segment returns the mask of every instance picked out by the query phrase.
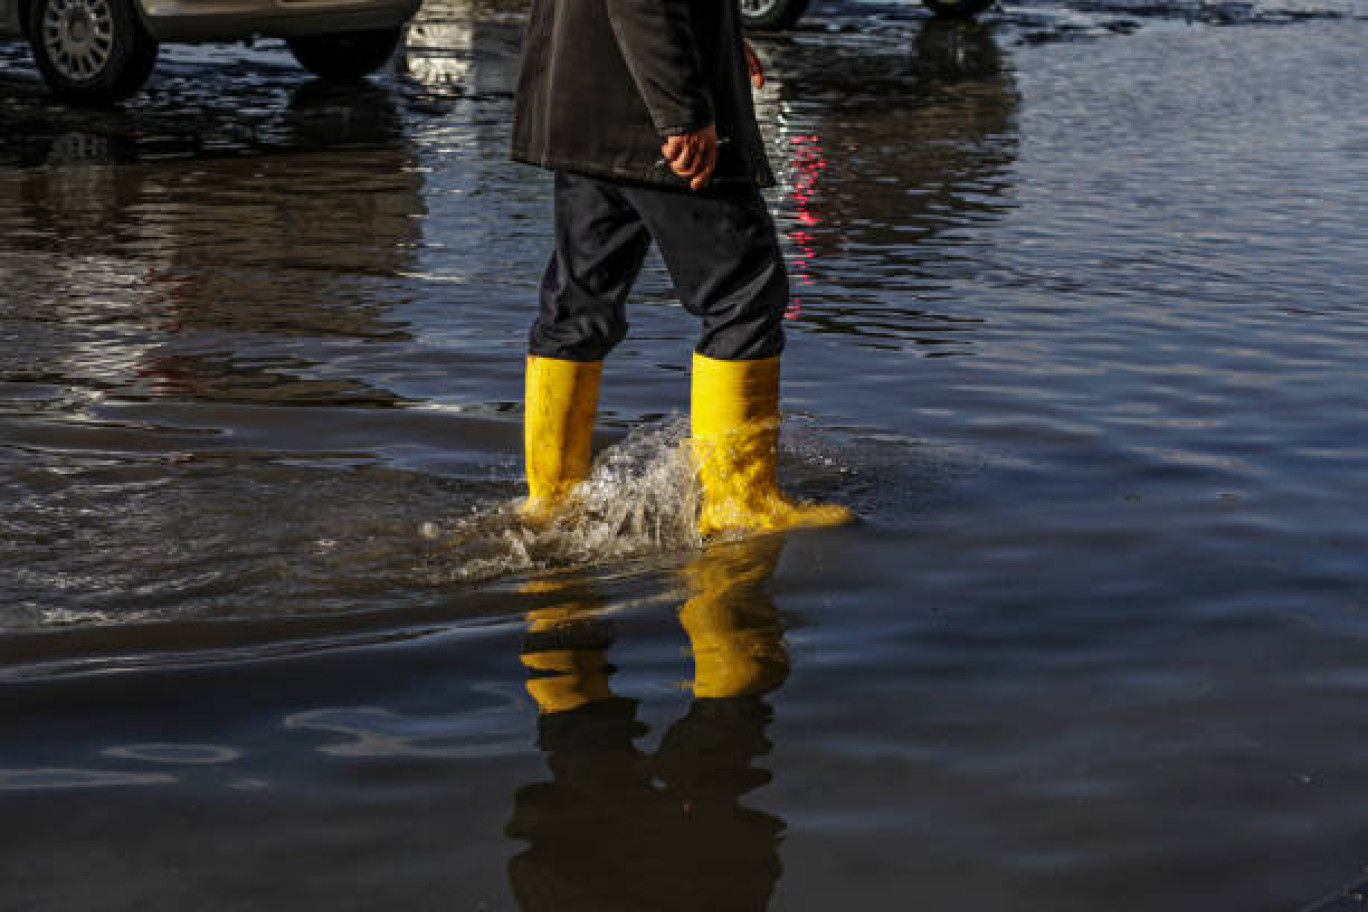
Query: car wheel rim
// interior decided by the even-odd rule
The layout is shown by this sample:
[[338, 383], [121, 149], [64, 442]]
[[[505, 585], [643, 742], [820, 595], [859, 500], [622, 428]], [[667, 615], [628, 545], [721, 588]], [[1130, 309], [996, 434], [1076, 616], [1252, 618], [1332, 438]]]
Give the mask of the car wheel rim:
[[50, 0], [42, 20], [42, 38], [49, 60], [62, 77], [73, 82], [88, 82], [98, 77], [108, 64], [114, 47], [112, 11], [108, 0]]
[[743, 15], [749, 18], [757, 18], [771, 14], [780, 4], [783, 0], [741, 0], [741, 8]]

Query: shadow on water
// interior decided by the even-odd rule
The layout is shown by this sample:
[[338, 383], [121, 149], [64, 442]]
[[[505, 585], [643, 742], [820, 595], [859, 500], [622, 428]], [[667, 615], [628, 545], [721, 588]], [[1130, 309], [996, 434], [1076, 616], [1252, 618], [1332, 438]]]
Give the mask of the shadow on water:
[[765, 588], [782, 552], [783, 538], [771, 537], [712, 548], [693, 559], [682, 572], [690, 595], [678, 613], [693, 656], [692, 703], [651, 752], [637, 743], [649, 730], [637, 717], [638, 700], [614, 692], [609, 652], [617, 638], [613, 616], [588, 582], [569, 579], [531, 584], [526, 591], [547, 603], [528, 612], [522, 660], [529, 673], [527, 688], [539, 707], [537, 745], [545, 754], [552, 779], [520, 787], [506, 835], [530, 844], [508, 864], [513, 891], [523, 912], [559, 910], [708, 909], [758, 912], [767, 908], [782, 870], [778, 845], [785, 826], [779, 817], [741, 804], [742, 797], [770, 782], [771, 773], [752, 764], [773, 747], [765, 734], [773, 715], [766, 696], [782, 685], [790, 669], [776, 607]]

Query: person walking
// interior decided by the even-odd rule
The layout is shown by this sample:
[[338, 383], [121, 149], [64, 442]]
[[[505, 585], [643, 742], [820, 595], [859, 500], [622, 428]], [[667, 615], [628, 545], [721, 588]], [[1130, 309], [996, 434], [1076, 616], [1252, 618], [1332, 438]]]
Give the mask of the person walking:
[[847, 522], [854, 516], [845, 507], [797, 502], [779, 491], [775, 467], [779, 427], [779, 379], [788, 278], [772, 219], [759, 189], [775, 184], [753, 109], [749, 83], [763, 84], [759, 62], [742, 35], [738, 0], [532, 0], [515, 102], [512, 158], [554, 171], [554, 250], [541, 284], [539, 312], [530, 332], [526, 379], [525, 452], [529, 496], [523, 514], [545, 520], [560, 511], [588, 472], [603, 360], [627, 333], [625, 302], [654, 238], [685, 308], [702, 320], [702, 337], [692, 357], [691, 441], [703, 488], [698, 530], [705, 536]]

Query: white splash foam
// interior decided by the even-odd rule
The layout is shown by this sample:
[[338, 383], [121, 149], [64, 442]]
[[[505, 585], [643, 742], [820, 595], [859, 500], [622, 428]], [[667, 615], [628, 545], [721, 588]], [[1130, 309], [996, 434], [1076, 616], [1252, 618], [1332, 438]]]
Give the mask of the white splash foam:
[[445, 527], [436, 523], [425, 523], [421, 533], [447, 550], [446, 577], [453, 580], [474, 581], [537, 570], [572, 567], [693, 548], [701, 544], [696, 523], [699, 488], [687, 444], [688, 422], [676, 417], [662, 424], [635, 430], [627, 438], [603, 451], [593, 463], [589, 479], [577, 489], [573, 506], [547, 524], [528, 523], [519, 514], [520, 499], [498, 503]]

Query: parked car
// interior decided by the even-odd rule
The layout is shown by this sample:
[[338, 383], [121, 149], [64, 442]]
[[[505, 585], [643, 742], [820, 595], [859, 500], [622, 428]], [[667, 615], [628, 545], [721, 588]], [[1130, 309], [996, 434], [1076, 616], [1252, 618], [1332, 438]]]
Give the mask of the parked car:
[[[743, 19], [749, 27], [765, 30], [777, 30], [790, 28], [795, 25], [807, 10], [810, 0], [740, 0]], [[939, 19], [969, 19], [988, 9], [997, 0], [923, 0], [924, 5]]]
[[380, 68], [390, 59], [400, 41], [404, 24], [415, 14], [422, 0], [161, 0], [0, 0], [0, 39], [27, 39], [45, 81], [56, 95], [78, 103], [99, 104], [117, 100], [137, 92], [154, 69], [160, 42], [211, 42], [245, 40], [257, 37], [283, 38], [300, 65], [328, 81], [356, 79]]

